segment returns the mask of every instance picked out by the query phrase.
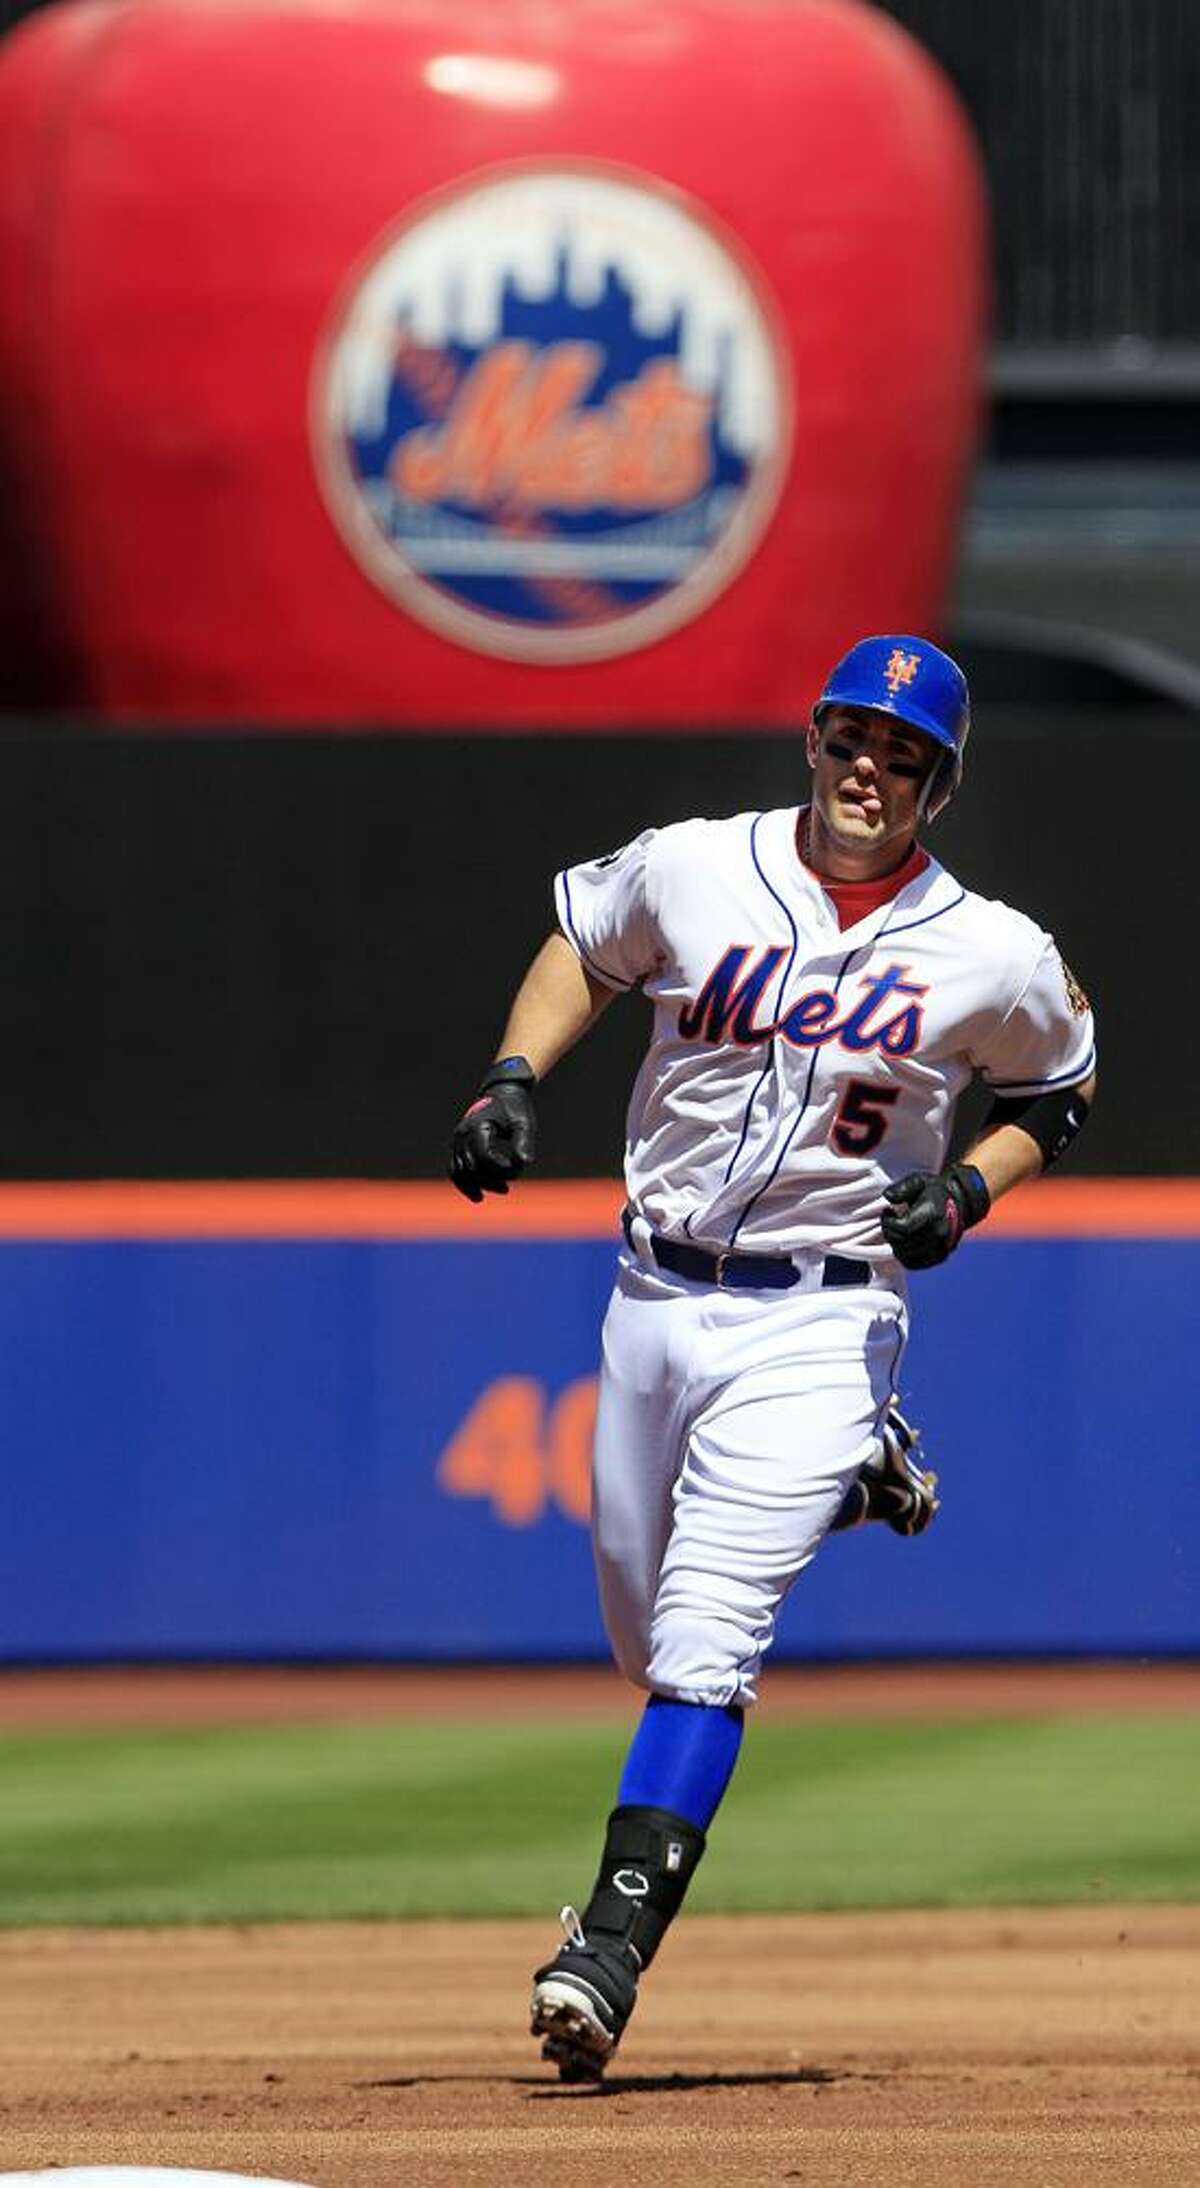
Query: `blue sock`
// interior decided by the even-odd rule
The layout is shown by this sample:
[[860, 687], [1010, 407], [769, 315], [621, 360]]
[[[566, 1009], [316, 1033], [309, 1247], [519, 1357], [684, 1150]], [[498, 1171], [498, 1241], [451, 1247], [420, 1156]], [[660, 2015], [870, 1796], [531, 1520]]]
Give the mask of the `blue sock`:
[[618, 1805], [656, 1807], [677, 1815], [701, 1831], [706, 1830], [724, 1794], [736, 1762], [743, 1734], [744, 1712], [740, 1705], [714, 1706], [651, 1695], [629, 1751], [618, 1792]]

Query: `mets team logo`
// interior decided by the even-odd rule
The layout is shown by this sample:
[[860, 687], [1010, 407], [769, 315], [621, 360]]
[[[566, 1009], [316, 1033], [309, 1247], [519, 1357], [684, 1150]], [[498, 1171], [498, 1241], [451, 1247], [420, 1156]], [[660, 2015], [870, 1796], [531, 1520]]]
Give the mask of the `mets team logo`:
[[901, 688], [909, 686], [915, 681], [921, 658], [919, 652], [907, 653], [895, 647], [890, 654], [884, 672], [884, 678], [894, 698]]
[[683, 198], [647, 177], [608, 167], [538, 163], [487, 171], [423, 204], [380, 241], [337, 313], [314, 372], [312, 419], [317, 469], [331, 512], [349, 547], [372, 578], [410, 613], [466, 646], [534, 663], [609, 657], [644, 645], [692, 618], [729, 583], [755, 549], [777, 500], [790, 431], [787, 377], [771, 309], [758, 280], [715, 227]]

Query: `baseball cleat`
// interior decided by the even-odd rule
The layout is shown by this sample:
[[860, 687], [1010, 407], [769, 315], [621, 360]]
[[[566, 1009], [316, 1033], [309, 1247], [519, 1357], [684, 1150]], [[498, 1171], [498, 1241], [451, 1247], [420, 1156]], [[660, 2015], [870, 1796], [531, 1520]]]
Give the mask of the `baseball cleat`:
[[924, 1532], [939, 1508], [936, 1473], [919, 1464], [922, 1454], [918, 1431], [907, 1421], [894, 1401], [889, 1408], [882, 1428], [880, 1452], [863, 1466], [844, 1499], [830, 1531], [841, 1531], [878, 1519], [898, 1533], [910, 1537]]
[[567, 1938], [554, 1959], [535, 1972], [530, 2025], [531, 2035], [543, 2037], [542, 2057], [558, 2066], [560, 2079], [566, 2082], [599, 2081], [619, 2042], [637, 1995], [637, 1962], [633, 1948], [614, 1939], [610, 1945], [588, 1944], [575, 1909], [566, 1906], [560, 1916]]

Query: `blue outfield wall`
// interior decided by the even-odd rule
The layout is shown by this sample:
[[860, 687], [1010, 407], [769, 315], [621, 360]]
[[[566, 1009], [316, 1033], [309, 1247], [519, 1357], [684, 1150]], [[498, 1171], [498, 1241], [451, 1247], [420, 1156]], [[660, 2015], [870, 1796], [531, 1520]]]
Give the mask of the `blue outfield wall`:
[[[595, 1241], [225, 1241], [3, 1242], [0, 1293], [0, 1656], [10, 1660], [169, 1656], [584, 1657], [603, 1653], [581, 1497], [581, 1453], [614, 1248]], [[944, 1509], [924, 1539], [908, 1545], [880, 1529], [831, 1541], [797, 1585], [780, 1624], [779, 1656], [992, 1652], [1192, 1652], [1200, 1648], [1198, 1444], [1192, 1383], [1200, 1241], [984, 1238], [914, 1285], [915, 1323], [903, 1388], [942, 1480]]]

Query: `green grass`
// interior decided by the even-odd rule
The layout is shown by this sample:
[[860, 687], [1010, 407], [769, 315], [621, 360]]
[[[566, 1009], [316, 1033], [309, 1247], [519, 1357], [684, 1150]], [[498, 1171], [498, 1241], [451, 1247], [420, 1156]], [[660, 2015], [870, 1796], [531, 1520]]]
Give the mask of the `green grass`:
[[[200, 1921], [385, 1916], [554, 1914], [561, 1899], [586, 1897], [627, 1734], [624, 1725], [588, 1723], [370, 1723], [65, 1735], [50, 1733], [0, 1739], [0, 1924]], [[690, 1904], [709, 1911], [1200, 1899], [1196, 1720], [1169, 1715], [1099, 1719], [754, 1724]]]

